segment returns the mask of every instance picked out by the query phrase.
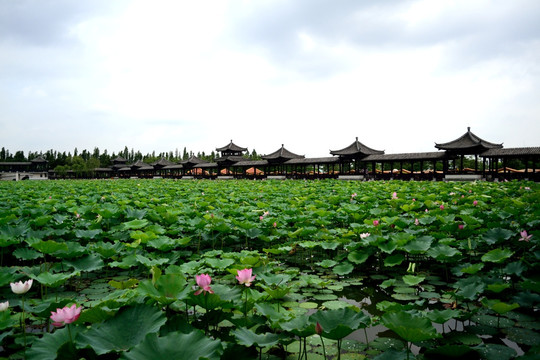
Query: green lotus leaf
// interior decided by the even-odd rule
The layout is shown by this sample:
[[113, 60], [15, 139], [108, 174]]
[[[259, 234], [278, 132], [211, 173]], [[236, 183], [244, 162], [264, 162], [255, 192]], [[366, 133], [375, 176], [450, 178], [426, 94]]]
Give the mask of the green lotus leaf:
[[[62, 346], [70, 341], [70, 336], [68, 328], [64, 327], [65, 328], [57, 329], [52, 333], [46, 333], [40, 338], [34, 341], [30, 349], [26, 351], [26, 356], [28, 360], [53, 360], [61, 358], [69, 358], [69, 355], [75, 355], [63, 353], [61, 355], [59, 351]], [[71, 335], [72, 339], [76, 338], [78, 334], [82, 331], [80, 327], [75, 326], [71, 326]]]
[[134, 360], [161, 359], [198, 359], [219, 360], [223, 352], [223, 347], [220, 340], [214, 340], [207, 337], [199, 330], [195, 330], [187, 334], [179, 332], [172, 332], [163, 337], [159, 337], [154, 333], [149, 333], [142, 342], [128, 351], [122, 354], [121, 359]]
[[443, 356], [445, 358], [455, 358], [464, 357], [469, 358], [473, 355], [477, 355], [471, 347], [464, 345], [445, 345], [434, 348], [428, 349], [425, 354], [430, 358], [434, 358]]
[[36, 276], [28, 275], [32, 278], [42, 284], [49, 287], [55, 288], [61, 285], [70, 278], [76, 275], [76, 272], [70, 273], [59, 273], [55, 274], [48, 272], [44, 272]]
[[404, 250], [411, 254], [418, 254], [426, 252], [430, 247], [434, 239], [432, 236], [423, 236], [409, 242], [404, 246], [403, 247]]
[[267, 286], [261, 285], [267, 294], [268, 293], [272, 298], [273, 299], [281, 299], [287, 295], [291, 290], [291, 288], [290, 287], [285, 285], [286, 286], [269, 287]]
[[371, 320], [369, 316], [360, 311], [357, 312], [349, 307], [338, 309], [333, 310], [319, 311], [310, 316], [310, 320], [314, 323], [319, 323], [323, 330], [322, 336], [334, 340], [339, 340], [347, 336], [354, 331], [360, 328], [365, 328], [371, 324]]
[[416, 275], [404, 275], [402, 278], [403, 282], [408, 285], [411, 286], [417, 285], [423, 281], [425, 280], [425, 276], [420, 275], [414, 276]]
[[385, 253], [390, 254], [397, 248], [397, 246], [396, 242], [391, 239], [386, 242], [378, 243], [377, 245], [380, 250]]
[[321, 304], [321, 308], [332, 310], [344, 308], [354, 306], [344, 301], [338, 300], [329, 300], [331, 301], [326, 301]]
[[330, 242], [323, 242], [321, 243], [321, 247], [326, 250], [335, 250], [341, 243], [334, 241]]
[[449, 320], [453, 318], [455, 318], [459, 316], [459, 311], [448, 309], [444, 310], [433, 310], [429, 312], [426, 313], [426, 315], [432, 322], [440, 324], [443, 324]]
[[483, 299], [482, 300], [482, 304], [492, 310], [501, 315], [520, 307], [520, 305], [516, 303], [510, 304], [497, 300], [489, 300], [485, 298]]
[[277, 274], [265, 273], [261, 273], [256, 276], [261, 280], [264, 281], [266, 284], [271, 285], [283, 285], [290, 281], [292, 278], [292, 276], [287, 274]]
[[488, 245], [493, 245], [498, 243], [503, 242], [509, 239], [514, 235], [515, 235], [515, 232], [506, 229], [498, 228], [492, 228], [494, 229], [490, 229], [484, 234], [483, 239]]
[[485, 254], [481, 257], [481, 260], [485, 262], [489, 262], [500, 263], [509, 258], [512, 256], [514, 252], [508, 249], [502, 249], [498, 248], [490, 251]]
[[226, 269], [226, 268], [235, 263], [235, 260], [226, 258], [227, 259], [207, 258], [206, 257], [205, 261], [208, 265], [215, 269], [222, 270]]
[[11, 317], [11, 314], [9, 310], [5, 310], [0, 312], [0, 330], [4, 330], [11, 327], [16, 323], [15, 319]]
[[388, 328], [393, 331], [406, 341], [411, 342], [419, 342], [437, 338], [441, 336], [436, 330], [429, 319], [421, 316], [402, 311], [402, 312], [385, 313], [381, 318], [382, 323]]
[[348, 262], [344, 262], [336, 266], [332, 269], [335, 274], [340, 275], [346, 275], [350, 273], [354, 270], [354, 266], [350, 263]]
[[476, 299], [478, 295], [482, 293], [485, 287], [485, 283], [471, 283], [456, 291], [456, 295], [457, 295], [465, 299], [471, 300], [475, 300]]
[[43, 257], [43, 254], [35, 250], [28, 248], [19, 248], [12, 252], [12, 253], [17, 259], [26, 260], [33, 260], [38, 258]]
[[522, 261], [517, 261], [515, 262], [510, 263], [504, 268], [503, 272], [508, 275], [512, 275], [521, 276], [523, 272], [527, 270], [527, 268]]
[[514, 349], [503, 345], [497, 344], [483, 344], [476, 347], [471, 348], [478, 352], [483, 359], [492, 360], [507, 360], [515, 357], [517, 353]]
[[254, 345], [258, 347], [265, 347], [272, 346], [278, 343], [280, 339], [279, 335], [272, 333], [257, 334], [251, 330], [244, 328], [239, 328], [231, 332], [236, 338], [239, 344], [249, 347]]
[[78, 238], [89, 239], [93, 240], [95, 237], [101, 233], [102, 233], [102, 230], [100, 229], [88, 229], [90, 230], [82, 229], [79, 229], [75, 230], [75, 236]]
[[138, 284], [139, 280], [133, 278], [128, 280], [123, 281], [111, 280], [107, 283], [111, 286], [117, 289], [122, 289], [120, 290], [132, 288]]
[[508, 328], [503, 331], [507, 334], [509, 339], [519, 344], [530, 346], [540, 346], [540, 335], [537, 331], [533, 331], [533, 330], [514, 327]]
[[327, 268], [332, 267], [338, 264], [338, 262], [328, 259], [326, 259], [320, 262], [318, 262], [315, 264], [324, 268]]
[[177, 274], [165, 274], [167, 275], [162, 275], [154, 282], [150, 280], [145, 280], [140, 282], [136, 290], [143, 294], [151, 297], [163, 304], [169, 304], [179, 299], [185, 299], [192, 290], [187, 285], [185, 278]]
[[493, 292], [498, 293], [502, 292], [502, 291], [511, 287], [511, 285], [507, 283], [492, 283], [494, 284], [489, 284], [486, 289]]
[[299, 337], [305, 337], [313, 335], [316, 333], [315, 328], [315, 324], [309, 321], [309, 316], [305, 315], [301, 315], [296, 317], [289, 321], [280, 323], [279, 325], [282, 329], [291, 333]]
[[384, 265], [388, 267], [392, 267], [398, 265], [399, 265], [405, 260], [405, 256], [402, 254], [393, 254], [395, 255], [391, 255], [385, 258], [384, 263]]
[[67, 251], [68, 249], [67, 245], [64, 243], [60, 243], [53, 240], [48, 240], [46, 241], [39, 241], [32, 244], [31, 243], [31, 247], [44, 254], [52, 254], [58, 251], [62, 250]]
[[318, 306], [318, 304], [314, 302], [301, 302], [299, 305], [300, 308], [309, 309], [316, 309]]
[[140, 229], [145, 227], [149, 224], [148, 220], [144, 219], [136, 219], [128, 222], [124, 222], [122, 225], [123, 230], [133, 230]]
[[459, 270], [463, 273], [474, 275], [484, 267], [484, 264], [482, 263], [476, 263], [478, 264], [473, 264], [462, 268]]
[[147, 245], [158, 250], [163, 251], [168, 251], [172, 249], [176, 246], [176, 241], [166, 236], [161, 236], [157, 238], [149, 241], [148, 241]]
[[369, 253], [364, 251], [359, 250], [355, 250], [355, 251], [350, 252], [347, 257], [348, 260], [355, 264], [361, 264], [365, 262], [368, 258], [369, 257]]
[[113, 317], [99, 324], [95, 324], [88, 330], [79, 334], [76, 340], [77, 347], [91, 347], [99, 356], [110, 352], [118, 352], [130, 349], [142, 342], [149, 333], [157, 333], [166, 320], [164, 313], [155, 307], [144, 305], [137, 305], [123, 308]]
[[104, 267], [104, 263], [102, 259], [98, 256], [94, 254], [92, 254], [84, 257], [69, 261], [66, 260], [65, 263], [69, 266], [73, 267], [75, 271], [84, 271], [89, 272], [99, 270]]
[[288, 312], [281, 310], [280, 309], [278, 304], [266, 303], [261, 303], [259, 304], [255, 304], [255, 308], [258, 310], [256, 311], [269, 319], [271, 323], [276, 323], [290, 320], [291, 316]]
[[152, 268], [153, 266], [157, 266], [165, 264], [169, 262], [170, 260], [166, 258], [154, 259], [149, 259], [149, 258], [139, 254], [138, 253], [135, 257], [136, 261], [145, 266], [148, 268]]
[[438, 260], [442, 260], [453, 257], [457, 255], [461, 254], [460, 251], [446, 244], [439, 244], [427, 251], [427, 255], [433, 258]]
[[198, 295], [194, 295], [193, 293], [188, 296], [190, 304], [197, 305], [204, 309], [208, 311], [213, 310], [219, 308], [231, 308], [234, 304], [228, 301], [222, 300], [218, 294], [204, 293]]

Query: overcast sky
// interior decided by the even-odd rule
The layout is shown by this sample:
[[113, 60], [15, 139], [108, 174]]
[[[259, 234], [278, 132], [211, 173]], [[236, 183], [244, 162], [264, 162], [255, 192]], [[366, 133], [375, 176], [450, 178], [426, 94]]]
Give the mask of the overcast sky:
[[212, 1], [0, 0], [0, 145], [12, 151], [68, 151], [97, 148], [117, 153], [127, 146], [143, 153], [182, 150], [208, 153], [231, 142], [266, 155], [284, 144], [289, 151], [309, 157], [330, 156], [329, 151], [347, 147], [357, 138], [367, 146], [390, 153], [436, 151], [433, 144], [450, 141], [465, 133], [469, 125], [472, 132], [488, 141], [503, 143], [505, 147], [540, 146], [540, 0], [367, 1], [363, 0], [219, 0]]

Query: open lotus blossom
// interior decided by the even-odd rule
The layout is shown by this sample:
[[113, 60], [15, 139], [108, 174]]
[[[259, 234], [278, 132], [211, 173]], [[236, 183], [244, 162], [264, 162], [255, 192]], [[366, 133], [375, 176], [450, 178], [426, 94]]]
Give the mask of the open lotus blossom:
[[418, 226], [419, 225], [419, 221], [418, 218], [415, 218], [415, 220], [414, 224]]
[[0, 312], [2, 311], [6, 311], [9, 307], [9, 301], [4, 302], [0, 303]]
[[10, 283], [11, 288], [13, 293], [18, 294], [24, 294], [29, 291], [32, 285], [33, 281], [32, 279], [25, 281], [24, 283], [21, 281], [14, 283]]
[[529, 241], [532, 237], [534, 235], [528, 235], [526, 230], [524, 230], [520, 232], [521, 238], [520, 237], [519, 241], [524, 241], [529, 242]]
[[57, 327], [72, 323], [78, 319], [81, 313], [82, 307], [77, 307], [75, 303], [70, 307], [66, 306], [63, 308], [57, 308], [56, 312], [52, 311], [50, 317], [52, 321], [52, 325], [57, 326]]
[[245, 286], [249, 287], [254, 280], [256, 276], [257, 275], [252, 275], [252, 270], [250, 267], [249, 269], [237, 270], [238, 275], [236, 277], [240, 284], [244, 284]]
[[211, 281], [211, 277], [207, 274], [196, 275], [196, 279], [197, 285], [201, 288], [195, 292], [194, 295], [199, 295], [202, 291], [204, 296], [207, 292], [212, 294], [215, 292], [211, 289], [210, 285]]
[[392, 197], [392, 199], [398, 199], [397, 192], [393, 192]]
[[370, 233], [368, 232], [366, 233], [362, 233], [360, 234], [360, 238], [362, 239], [366, 238], [370, 236]]

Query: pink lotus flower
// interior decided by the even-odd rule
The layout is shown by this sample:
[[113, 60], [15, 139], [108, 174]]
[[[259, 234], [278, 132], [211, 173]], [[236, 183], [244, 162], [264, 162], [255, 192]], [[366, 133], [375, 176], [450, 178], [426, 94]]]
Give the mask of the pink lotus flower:
[[362, 233], [360, 234], [360, 238], [362, 239], [366, 238], [370, 236], [370, 233], [368, 232], [366, 233]]
[[427, 213], [430, 211], [426, 208], [425, 211]]
[[521, 238], [520, 237], [519, 241], [524, 241], [529, 242], [529, 241], [532, 237], [532, 235], [528, 235], [526, 230], [524, 230], [520, 232]]
[[473, 206], [477, 206], [478, 202], [479, 201], [475, 200], [473, 202]]
[[200, 289], [195, 292], [194, 295], [199, 295], [202, 291], [205, 296], [207, 292], [212, 294], [215, 292], [211, 289], [210, 285], [211, 281], [211, 277], [207, 274], [196, 275], [196, 282]]
[[459, 224], [458, 227], [459, 230], [463, 230], [464, 229], [464, 225], [463, 224]]
[[0, 303], [0, 312], [5, 311], [9, 308], [9, 301], [4, 302]]
[[250, 269], [237, 270], [237, 274], [236, 279], [240, 282], [238, 283], [243, 284], [248, 287], [249, 287], [254, 280], [256, 276], [257, 275], [252, 275], [252, 268], [248, 268]]
[[277, 223], [275, 221], [273, 224], [274, 229], [275, 228], [277, 227]]
[[416, 218], [414, 224], [418, 226], [419, 225], [419, 221], [418, 218]]
[[444, 210], [444, 205], [440, 205], [440, 209], [443, 210]]
[[379, 221], [378, 220], [374, 220], [373, 223], [374, 226], [378, 226], [379, 225]]
[[24, 294], [29, 291], [32, 285], [33, 281], [32, 279], [25, 281], [24, 283], [21, 281], [14, 283], [10, 283], [11, 288], [13, 293], [18, 294]]
[[398, 199], [397, 192], [393, 192], [392, 197], [392, 199]]
[[57, 327], [72, 323], [78, 319], [80, 315], [82, 307], [77, 307], [75, 303], [71, 307], [57, 308], [57, 312], [51, 311], [50, 317], [53, 321], [52, 325], [57, 326]]
[[265, 217], [261, 216], [258, 218], [262, 221], [264, 218]]

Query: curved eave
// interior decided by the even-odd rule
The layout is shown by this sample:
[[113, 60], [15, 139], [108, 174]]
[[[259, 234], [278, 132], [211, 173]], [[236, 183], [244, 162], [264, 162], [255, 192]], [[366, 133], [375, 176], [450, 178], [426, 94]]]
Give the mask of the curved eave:
[[369, 147], [365, 145], [358, 141], [358, 136], [355, 141], [349, 146], [339, 150], [330, 150], [330, 155], [347, 156], [357, 156], [361, 155], [365, 156], [370, 155], [380, 155], [384, 154], [384, 150], [376, 150]]

